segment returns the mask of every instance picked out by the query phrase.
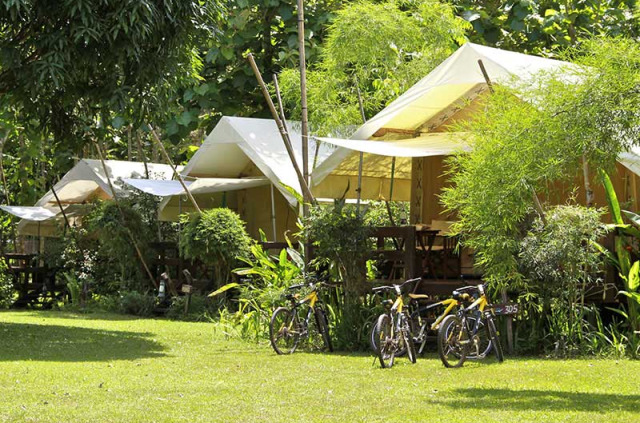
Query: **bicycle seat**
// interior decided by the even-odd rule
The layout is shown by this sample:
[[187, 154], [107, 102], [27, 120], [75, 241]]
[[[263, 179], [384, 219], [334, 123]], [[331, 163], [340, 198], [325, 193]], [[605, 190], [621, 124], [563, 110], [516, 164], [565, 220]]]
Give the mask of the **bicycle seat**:
[[429, 295], [421, 294], [413, 294], [411, 293], [407, 295], [412, 299], [416, 300], [423, 299], [429, 299]]

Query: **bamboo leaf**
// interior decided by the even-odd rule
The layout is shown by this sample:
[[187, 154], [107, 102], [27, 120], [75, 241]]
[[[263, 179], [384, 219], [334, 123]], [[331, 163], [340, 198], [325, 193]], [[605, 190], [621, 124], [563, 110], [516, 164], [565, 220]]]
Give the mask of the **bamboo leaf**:
[[599, 169], [599, 171], [605, 191], [611, 214], [613, 219], [615, 223], [620, 224], [624, 224], [622, 219], [620, 205], [615, 192], [613, 185], [609, 176], [603, 169]]
[[628, 281], [628, 289], [633, 292], [637, 291], [637, 290], [640, 285], [640, 261], [636, 261], [632, 266], [629, 272]]
[[209, 294], [208, 297], [213, 297], [225, 292], [230, 289], [240, 286], [239, 284], [234, 282], [235, 283], [230, 283], [223, 286], [217, 290]]

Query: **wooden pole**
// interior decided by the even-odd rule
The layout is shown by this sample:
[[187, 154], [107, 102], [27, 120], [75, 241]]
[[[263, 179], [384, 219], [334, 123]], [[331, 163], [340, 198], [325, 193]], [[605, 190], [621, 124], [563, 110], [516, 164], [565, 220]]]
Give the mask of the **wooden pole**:
[[[299, 65], [300, 71], [301, 107], [301, 136], [302, 146], [303, 168], [303, 175], [305, 183], [308, 187], [309, 181], [308, 150], [308, 112], [306, 82], [306, 58], [305, 53], [304, 0], [297, 0], [298, 32]], [[312, 197], [309, 192], [304, 192], [303, 216], [306, 218], [309, 214], [309, 210], [308, 205], [311, 201]]]
[[142, 145], [140, 138], [139, 132], [137, 129], [136, 134], [136, 139], [139, 156], [141, 157], [144, 164], [145, 170], [146, 179], [149, 179], [149, 172], [147, 160], [146, 155], [143, 150]]
[[280, 118], [269, 93], [265, 83], [255, 61], [254, 56], [250, 53], [246, 56], [249, 62], [260, 86], [264, 97], [267, 103], [273, 118], [276, 123], [297, 176], [303, 192], [314, 202], [313, 196], [310, 191], [308, 184], [307, 184], [295, 158], [295, 155], [291, 144], [289, 135]]
[[55, 190], [54, 185], [53, 183], [51, 186], [52, 195], [53, 194], [59, 207], [64, 219], [67, 228], [68, 227], [71, 231], [71, 226], [68, 218], [59, 198]]
[[[356, 190], [357, 194], [357, 199], [356, 208], [358, 214], [360, 211], [361, 198], [362, 186], [363, 160], [363, 152], [359, 152], [358, 176], [357, 179], [357, 186]], [[363, 124], [367, 121], [360, 89], [357, 77], [355, 79], [357, 96], [361, 115]]]
[[494, 93], [494, 90], [493, 85], [489, 77], [485, 67], [482, 60], [480, 59], [477, 61], [484, 78], [489, 89], [491, 93]]
[[198, 213], [201, 213], [201, 210], [198, 205], [195, 199], [190, 192], [187, 187], [182, 177], [177, 170], [162, 143], [160, 139], [152, 127], [148, 125], [153, 138], [156, 142], [160, 149], [164, 157], [167, 162], [171, 167], [174, 174], [176, 176], [189, 199]]
[[106, 165], [102, 151], [97, 140], [94, 140], [95, 146], [99, 156], [109, 186], [115, 203], [121, 217], [124, 227], [136, 251], [137, 255], [145, 270], [153, 286], [157, 289], [159, 286], [149, 269], [140, 249], [137, 244], [136, 240], [131, 231], [126, 224], [124, 214], [120, 206], [115, 189], [110, 178], [108, 169]]

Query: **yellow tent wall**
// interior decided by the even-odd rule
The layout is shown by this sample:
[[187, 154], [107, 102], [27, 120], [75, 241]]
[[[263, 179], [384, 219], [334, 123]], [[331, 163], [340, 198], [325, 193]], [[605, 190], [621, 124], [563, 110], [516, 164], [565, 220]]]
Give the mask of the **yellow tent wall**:
[[[414, 171], [412, 179], [411, 223], [424, 223], [428, 224], [433, 220], [455, 220], [455, 216], [446, 214], [439, 199], [444, 187], [450, 184], [446, 176], [446, 156], [433, 156], [422, 158], [413, 159]], [[615, 169], [611, 171], [610, 177], [623, 209], [640, 212], [640, 177], [621, 164], [616, 162]], [[541, 199], [546, 198], [552, 204], [563, 204], [574, 198], [577, 204], [585, 204], [584, 184], [581, 173], [575, 177], [574, 183], [555, 183], [548, 186], [546, 192], [540, 194]], [[597, 174], [591, 176], [591, 188], [594, 192], [594, 206], [606, 208], [607, 202], [604, 189]], [[576, 191], [572, 191], [574, 187], [578, 187]], [[605, 221], [610, 220], [605, 216]]]

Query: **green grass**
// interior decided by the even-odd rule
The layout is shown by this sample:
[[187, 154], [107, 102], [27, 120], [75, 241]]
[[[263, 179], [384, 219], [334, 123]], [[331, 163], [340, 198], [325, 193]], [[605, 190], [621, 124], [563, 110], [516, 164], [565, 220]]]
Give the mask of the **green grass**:
[[289, 356], [276, 356], [268, 345], [223, 339], [215, 334], [211, 324], [128, 318], [109, 314], [80, 315], [58, 312], [2, 312], [0, 316], [0, 421], [84, 422], [219, 421], [240, 422], [263, 421], [464, 422], [633, 422], [640, 421], [640, 362], [627, 360], [549, 360], [528, 358], [509, 359], [502, 365], [493, 362], [467, 363], [463, 369], [444, 369], [436, 355], [422, 356], [414, 366], [402, 357], [393, 369], [381, 369], [368, 354], [321, 354], [299, 353]]

